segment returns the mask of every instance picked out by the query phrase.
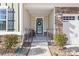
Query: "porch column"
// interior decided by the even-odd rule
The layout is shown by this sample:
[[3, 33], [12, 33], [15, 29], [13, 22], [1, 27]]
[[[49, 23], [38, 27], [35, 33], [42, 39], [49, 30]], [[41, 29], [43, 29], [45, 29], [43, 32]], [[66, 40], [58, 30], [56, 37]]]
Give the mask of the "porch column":
[[20, 6], [19, 11], [20, 9], [19, 14], [20, 18], [19, 16], [20, 22], [19, 20], [20, 24], [19, 22], [20, 27], [20, 31], [19, 29], [21, 35], [21, 39], [20, 46], [22, 46], [23, 42], [23, 4], [21, 3], [18, 5]]
[[22, 35], [23, 23], [23, 4], [21, 3], [18, 5], [20, 6], [19, 10], [21, 11], [19, 11], [20, 17], [20, 21], [19, 26], [20, 24], [20, 31]]

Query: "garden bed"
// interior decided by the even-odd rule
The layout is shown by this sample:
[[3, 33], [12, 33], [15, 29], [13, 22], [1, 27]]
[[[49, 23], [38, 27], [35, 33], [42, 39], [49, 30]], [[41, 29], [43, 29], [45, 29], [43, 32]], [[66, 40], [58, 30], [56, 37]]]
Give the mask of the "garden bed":
[[28, 53], [28, 48], [23, 48], [21, 52], [22, 53], [15, 53], [15, 49], [12, 49], [8, 51], [9, 50], [4, 49], [0, 49], [0, 56], [26, 56], [27, 51]]
[[58, 46], [51, 44], [53, 45], [48, 45], [48, 47], [52, 56], [79, 56], [79, 47], [75, 47], [65, 48], [60, 50]]
[[[16, 38], [12, 37], [15, 36], [15, 35], [7, 35], [8, 38], [10, 39], [5, 38], [6, 35], [2, 35], [0, 36], [0, 40], [1, 42], [0, 42], [0, 56], [26, 56], [27, 53], [27, 54], [30, 48], [30, 45], [27, 46], [24, 46], [22, 47], [22, 51], [20, 53], [17, 53], [15, 52], [17, 47], [18, 48], [20, 46], [20, 43], [21, 43], [21, 36], [16, 35]], [[6, 47], [7, 44], [4, 43], [9, 43], [9, 46], [13, 43], [13, 44], [15, 44], [15, 42], [16, 42], [16, 45], [10, 48], [10, 49], [8, 49]], [[9, 40], [6, 42], [5, 39]], [[14, 41], [15, 38], [17, 41]], [[10, 40], [11, 39], [11, 40]], [[13, 41], [12, 40], [13, 40]]]

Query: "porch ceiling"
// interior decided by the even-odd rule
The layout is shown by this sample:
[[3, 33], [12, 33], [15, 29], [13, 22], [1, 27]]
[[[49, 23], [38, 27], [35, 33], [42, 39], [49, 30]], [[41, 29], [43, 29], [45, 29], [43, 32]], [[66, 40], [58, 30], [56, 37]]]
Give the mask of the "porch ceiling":
[[77, 3], [26, 3], [25, 2], [24, 7], [29, 10], [29, 13], [33, 16], [43, 16], [41, 17], [46, 16], [51, 12], [51, 10], [55, 7], [79, 7], [79, 4]]
[[45, 4], [39, 3], [41, 4], [37, 3], [32, 4], [34, 3], [30, 4], [32, 3], [28, 4], [23, 5], [27, 8], [25, 9], [28, 9], [30, 14], [33, 16], [43, 16], [41, 17], [46, 16], [47, 16], [53, 8], [52, 5], [53, 4], [43, 3]]

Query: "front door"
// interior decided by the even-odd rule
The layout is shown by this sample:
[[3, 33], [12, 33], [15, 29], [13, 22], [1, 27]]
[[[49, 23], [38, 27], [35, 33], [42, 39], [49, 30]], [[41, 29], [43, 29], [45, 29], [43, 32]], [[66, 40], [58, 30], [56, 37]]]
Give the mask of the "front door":
[[36, 23], [36, 33], [38, 34], [42, 34], [43, 32], [43, 19], [41, 18], [37, 18]]

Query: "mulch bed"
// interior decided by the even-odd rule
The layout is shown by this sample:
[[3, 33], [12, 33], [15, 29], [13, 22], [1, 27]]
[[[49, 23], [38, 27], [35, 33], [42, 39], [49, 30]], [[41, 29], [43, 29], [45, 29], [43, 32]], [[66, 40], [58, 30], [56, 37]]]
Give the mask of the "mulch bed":
[[17, 53], [16, 54], [15, 49], [11, 49], [7, 50], [3, 48], [4, 49], [0, 49], [0, 56], [26, 56], [27, 53], [29, 49], [27, 48], [23, 48], [21, 52], [22, 53]]
[[52, 45], [48, 45], [48, 47], [52, 56], [79, 56], [79, 52], [76, 52], [71, 50], [67, 48], [60, 50], [58, 46], [51, 44]]

